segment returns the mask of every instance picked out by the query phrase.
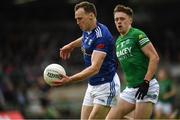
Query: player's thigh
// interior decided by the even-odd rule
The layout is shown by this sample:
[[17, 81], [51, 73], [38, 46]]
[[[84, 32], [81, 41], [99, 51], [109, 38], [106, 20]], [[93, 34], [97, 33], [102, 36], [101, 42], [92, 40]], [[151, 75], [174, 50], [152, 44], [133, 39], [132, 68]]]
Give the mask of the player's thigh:
[[106, 106], [98, 104], [94, 104], [94, 106], [89, 117], [89, 119], [105, 119], [105, 118], [107, 115], [111, 107], [110, 106]]
[[117, 105], [114, 107], [112, 107], [106, 118], [107, 119], [118, 119], [126, 117], [124, 116], [126, 115], [132, 111], [134, 110], [135, 106], [135, 104], [133, 104], [124, 100], [120, 98]]
[[154, 104], [151, 102], [140, 102], [136, 103], [135, 113], [134, 116], [135, 114], [135, 119], [149, 119], [150, 118], [152, 113], [153, 107]]
[[93, 108], [93, 106], [89, 106], [83, 105], [81, 109], [81, 120], [88, 119]]

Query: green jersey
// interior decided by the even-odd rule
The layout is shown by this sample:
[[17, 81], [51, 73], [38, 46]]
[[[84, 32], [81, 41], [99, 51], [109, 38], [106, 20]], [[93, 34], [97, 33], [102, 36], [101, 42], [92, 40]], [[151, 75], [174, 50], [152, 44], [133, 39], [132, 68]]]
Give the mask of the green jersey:
[[161, 80], [157, 81], [159, 82], [160, 89], [159, 96], [159, 101], [167, 103], [171, 103], [173, 101], [173, 97], [167, 98], [169, 99], [164, 99], [163, 97], [164, 95], [172, 90], [173, 83], [172, 82], [170, 79], [164, 79], [166, 80]]
[[144, 46], [148, 43], [150, 42], [150, 41], [144, 32], [138, 29], [134, 28], [130, 28], [130, 29], [127, 34], [123, 36], [119, 36], [117, 40], [116, 41], [116, 54], [119, 61], [120, 61], [121, 67], [125, 75], [125, 79], [127, 80], [127, 86], [130, 87], [134, 87], [138, 85], [143, 82], [144, 78], [148, 68], [149, 59], [145, 56], [141, 49]]

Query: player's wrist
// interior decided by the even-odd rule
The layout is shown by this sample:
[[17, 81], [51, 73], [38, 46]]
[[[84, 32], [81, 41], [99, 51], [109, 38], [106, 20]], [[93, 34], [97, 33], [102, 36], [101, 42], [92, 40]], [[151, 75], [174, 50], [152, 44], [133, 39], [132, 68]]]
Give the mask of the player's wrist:
[[68, 82], [68, 83], [72, 83], [74, 80], [73, 76], [70, 76]]
[[144, 79], [144, 82], [149, 84], [150, 80], [148, 80]]

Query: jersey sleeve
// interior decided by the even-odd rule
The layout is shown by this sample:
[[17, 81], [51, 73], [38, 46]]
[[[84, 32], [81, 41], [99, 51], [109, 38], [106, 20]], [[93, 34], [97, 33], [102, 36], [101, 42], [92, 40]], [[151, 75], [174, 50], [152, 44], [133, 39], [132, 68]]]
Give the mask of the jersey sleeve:
[[113, 38], [110, 32], [107, 27], [103, 25], [99, 25], [96, 29], [95, 31], [96, 35], [96, 38], [94, 46], [94, 50], [95, 50], [107, 53], [109, 52], [112, 45], [111, 41], [112, 43]]
[[95, 49], [93, 50], [95, 50], [107, 53], [108, 49], [108, 42], [106, 41], [109, 41], [104, 39], [106, 38], [102, 37], [100, 37], [96, 39], [95, 45]]
[[137, 37], [139, 46], [140, 46], [141, 49], [143, 47], [151, 41], [149, 39], [144, 32], [140, 31], [139, 31], [136, 37]]

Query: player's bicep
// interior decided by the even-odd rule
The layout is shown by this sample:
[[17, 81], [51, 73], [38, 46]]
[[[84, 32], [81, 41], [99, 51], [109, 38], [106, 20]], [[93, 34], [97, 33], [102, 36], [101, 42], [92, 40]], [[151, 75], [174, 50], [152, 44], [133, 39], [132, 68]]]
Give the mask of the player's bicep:
[[158, 58], [158, 55], [154, 47], [150, 41], [148, 44], [147, 44], [143, 47], [141, 49], [146, 56], [150, 58], [152, 56], [157, 56]]
[[93, 68], [94, 66], [94, 68], [99, 70], [100, 69], [103, 62], [106, 56], [106, 53], [101, 51], [94, 50], [92, 54], [91, 60], [92, 66]]
[[110, 43], [108, 40], [105, 39], [107, 38], [101, 37], [97, 39], [95, 43], [95, 49], [94, 50], [105, 52], [108, 52], [108, 48]]

